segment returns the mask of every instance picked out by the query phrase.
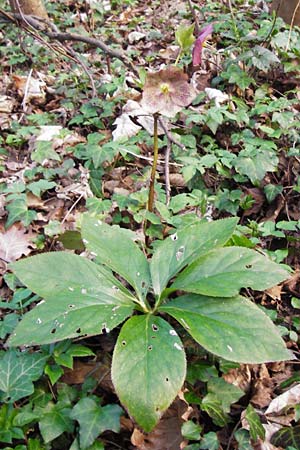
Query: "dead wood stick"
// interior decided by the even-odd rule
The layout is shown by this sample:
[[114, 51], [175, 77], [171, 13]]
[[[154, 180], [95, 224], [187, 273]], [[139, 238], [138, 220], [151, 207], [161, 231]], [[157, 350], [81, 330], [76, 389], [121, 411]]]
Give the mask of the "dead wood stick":
[[12, 13], [9, 14], [4, 11], [0, 9], [0, 15], [5, 20], [9, 20], [15, 23], [20, 23], [21, 27], [25, 18], [26, 22], [25, 23], [28, 27], [28, 24], [37, 31], [41, 32], [50, 39], [59, 41], [60, 42], [69, 41], [78, 42], [82, 42], [94, 47], [99, 48], [106, 54], [114, 58], [116, 58], [122, 61], [124, 65], [134, 72], [134, 74], [138, 76], [138, 72], [135, 66], [125, 54], [118, 50], [112, 48], [106, 44], [100, 39], [73, 33], [66, 32], [50, 31], [54, 27], [50, 26], [47, 27], [47, 22], [44, 20], [39, 20], [39, 18], [33, 17], [29, 15], [12, 14]]

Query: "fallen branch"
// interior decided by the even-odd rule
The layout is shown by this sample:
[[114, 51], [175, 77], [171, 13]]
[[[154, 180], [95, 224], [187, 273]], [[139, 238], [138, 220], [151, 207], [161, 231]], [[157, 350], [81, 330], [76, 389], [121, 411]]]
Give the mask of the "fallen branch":
[[122, 61], [124, 65], [128, 67], [134, 74], [138, 76], [138, 71], [132, 62], [120, 51], [111, 48], [100, 39], [73, 33], [63, 32], [58, 31], [56, 27], [52, 23], [34, 16], [14, 13], [9, 14], [1, 9], [0, 10], [0, 16], [3, 20], [12, 22], [22, 27], [25, 31], [29, 31], [29, 26], [37, 32], [42, 33], [51, 40], [55, 40], [62, 43], [66, 41], [81, 42], [100, 49], [106, 54], [113, 58], [116, 58]]

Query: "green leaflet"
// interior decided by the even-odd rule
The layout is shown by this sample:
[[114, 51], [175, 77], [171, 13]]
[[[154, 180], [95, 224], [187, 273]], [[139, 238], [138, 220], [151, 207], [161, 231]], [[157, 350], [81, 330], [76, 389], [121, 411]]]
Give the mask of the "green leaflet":
[[124, 279], [128, 281], [135, 290], [140, 300], [144, 300], [151, 282], [148, 262], [145, 256], [137, 245], [130, 237], [134, 235], [127, 230], [115, 226], [110, 226], [97, 220], [97, 219], [85, 216], [82, 225], [82, 233], [83, 241], [87, 248], [94, 253], [96, 257], [96, 261], [107, 266], [114, 271], [121, 275]]
[[158, 247], [154, 254], [150, 263], [150, 269], [152, 278], [152, 282], [155, 294], [160, 295], [171, 278], [183, 268], [211, 250], [222, 246], [226, 243], [233, 233], [237, 223], [237, 218], [230, 218], [228, 219], [218, 220], [214, 222], [202, 222], [185, 227], [163, 241]]
[[245, 298], [240, 296], [232, 298], [214, 298], [191, 294], [177, 298], [160, 307], [159, 311], [168, 313], [178, 321], [198, 343], [210, 352], [231, 361], [247, 363], [260, 363], [270, 361], [278, 361], [292, 359], [292, 354], [286, 349], [285, 344], [271, 320], [254, 304]]
[[151, 315], [144, 315], [131, 317], [122, 328], [115, 347], [112, 365], [112, 379], [117, 393], [123, 405], [127, 408], [129, 413], [145, 431], [150, 432], [159, 420], [162, 414], [172, 402], [183, 384], [186, 372], [186, 366], [185, 353], [181, 341], [177, 334], [167, 322], [159, 317]]
[[76, 337], [86, 334], [90, 335], [99, 334], [104, 331], [108, 332], [126, 319], [132, 313], [134, 298], [112, 274], [94, 263], [79, 256], [63, 252], [55, 252], [37, 255], [12, 264], [13, 269], [20, 280], [32, 290], [44, 298], [35, 308], [25, 315], [10, 338], [9, 343], [14, 346], [21, 345], [44, 344], [68, 338]]
[[196, 293], [210, 296], [231, 297], [237, 295], [242, 287], [250, 287], [257, 290], [263, 290], [271, 287], [288, 278], [289, 274], [285, 269], [254, 250], [242, 247], [227, 247], [214, 250], [199, 258], [182, 272], [171, 286], [170, 290], [184, 290], [188, 292]]

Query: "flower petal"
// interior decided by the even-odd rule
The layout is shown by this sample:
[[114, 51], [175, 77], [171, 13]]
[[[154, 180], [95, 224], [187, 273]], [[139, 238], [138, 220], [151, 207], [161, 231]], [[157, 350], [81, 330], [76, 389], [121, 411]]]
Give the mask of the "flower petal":
[[199, 34], [199, 35], [194, 44], [193, 50], [192, 53], [192, 58], [193, 66], [198, 66], [201, 64], [202, 60], [202, 53], [203, 45], [206, 39], [213, 31], [213, 26], [214, 25], [210, 24], [203, 28]]
[[[182, 69], [172, 66], [155, 73], [149, 73], [147, 76], [143, 91], [141, 106], [150, 114], [159, 113], [168, 117], [172, 117], [184, 107], [190, 104], [196, 96], [196, 93], [193, 87], [188, 83], [188, 76]], [[166, 86], [168, 89], [162, 89], [162, 86]]]

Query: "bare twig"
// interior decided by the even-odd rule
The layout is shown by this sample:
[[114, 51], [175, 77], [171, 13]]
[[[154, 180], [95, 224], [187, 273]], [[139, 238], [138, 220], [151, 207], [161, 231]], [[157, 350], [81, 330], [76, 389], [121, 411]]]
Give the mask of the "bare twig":
[[24, 112], [26, 112], [27, 106], [26, 107], [27, 101], [29, 88], [32, 74], [33, 69], [30, 69], [30, 71], [27, 78], [25, 87], [24, 92], [24, 96], [22, 102], [22, 108]]
[[186, 151], [186, 147], [172, 136], [172, 135], [168, 130], [166, 125], [161, 117], [159, 119], [159, 124], [164, 131], [166, 135], [168, 140], [179, 147], [181, 150]]
[[290, 43], [292, 30], [294, 25], [295, 19], [296, 14], [300, 6], [300, 0], [298, 0], [298, 1], [295, 8], [293, 13], [291, 22], [290, 27], [286, 49], [284, 50], [288, 51]]
[[120, 60], [137, 75], [139, 74], [136, 68], [133, 64], [124, 54], [117, 50], [113, 49], [107, 45], [102, 41], [98, 39], [90, 37], [77, 34], [69, 33], [61, 33], [49, 32], [45, 32], [46, 36], [52, 39], [58, 40], [59, 42], [68, 41], [83, 42], [90, 45], [101, 49], [104, 53], [109, 55], [114, 58], [116, 58]]
[[97, 91], [95, 85], [95, 83], [93, 77], [90, 72], [88, 68], [85, 64], [84, 61], [82, 61], [76, 53], [71, 47], [67, 46], [67, 49], [68, 51], [82, 68], [90, 80], [91, 85], [92, 89], [92, 96], [95, 97], [97, 96]]
[[[53, 31], [53, 26], [50, 26], [48, 22], [44, 20], [42, 21], [38, 18], [22, 14], [8, 14], [0, 8], [0, 16], [5, 19], [19, 24], [25, 31], [29, 32], [28, 27], [32, 27], [36, 31], [42, 33], [50, 39], [60, 42], [70, 41], [75, 42], [82, 42], [94, 47], [101, 49], [105, 54], [109, 55], [113, 58], [116, 58], [122, 61], [124, 65], [128, 67], [134, 74], [138, 76], [138, 71], [130, 59], [120, 51], [114, 49], [105, 44], [102, 40], [87, 36], [83, 36], [79, 34], [69, 33], [65, 32]], [[34, 35], [37, 38], [42, 36]]]
[[165, 154], [165, 181], [166, 201], [166, 205], [168, 206], [170, 202], [171, 189], [170, 184], [170, 174], [169, 167], [170, 155], [172, 147], [171, 141], [169, 140], [168, 140], [166, 149]]
[[198, 36], [200, 32], [200, 29], [198, 19], [195, 10], [194, 5], [193, 5], [191, 0], [187, 0], [188, 2], [189, 7], [191, 14], [192, 15], [195, 26], [195, 32], [196, 36]]

